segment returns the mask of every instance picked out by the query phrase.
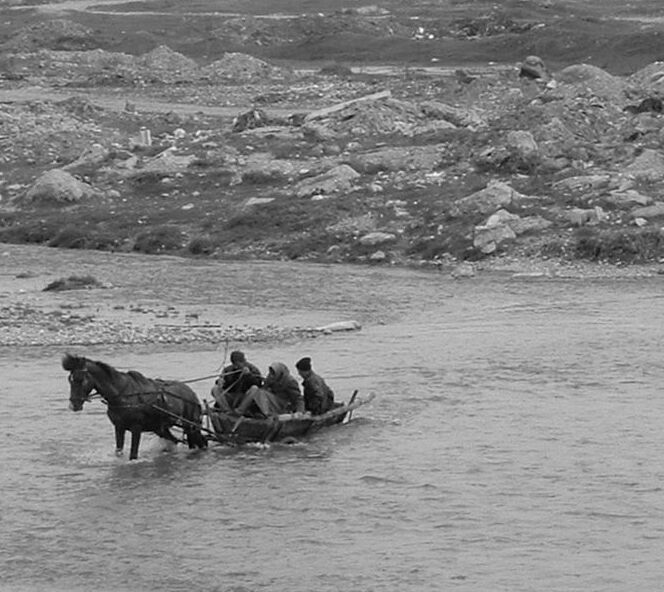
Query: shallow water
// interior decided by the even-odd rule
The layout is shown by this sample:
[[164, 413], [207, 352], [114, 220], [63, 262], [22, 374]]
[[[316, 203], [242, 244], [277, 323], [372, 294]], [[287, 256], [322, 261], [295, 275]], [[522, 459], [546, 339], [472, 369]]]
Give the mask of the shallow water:
[[[68, 387], [58, 349], [0, 350], [3, 369], [0, 462], [1, 471], [0, 590], [226, 591], [285, 590], [296, 592], [351, 590], [417, 592], [425, 590], [511, 591], [654, 590], [661, 586], [664, 539], [663, 461], [664, 437], [664, 366], [661, 356], [663, 318], [662, 279], [597, 281], [490, 278], [456, 282], [440, 275], [404, 271], [276, 264], [297, 279], [253, 306], [260, 317], [286, 302], [305, 311], [308, 319], [362, 318], [364, 330], [279, 346], [248, 345], [248, 357], [262, 368], [278, 358], [290, 364], [307, 353], [342, 400], [354, 389], [379, 395], [371, 405], [358, 410], [354, 420], [297, 445], [165, 451], [157, 438], [145, 437], [138, 462], [115, 457], [111, 425], [101, 403], [89, 403], [80, 415], [67, 410]], [[97, 348], [83, 353], [122, 368], [135, 368], [149, 375], [184, 379], [211, 374], [221, 364], [222, 350], [176, 351]], [[275, 266], [242, 266], [254, 282], [274, 272]], [[204, 398], [212, 380], [192, 385]], [[330, 282], [345, 277], [348, 285]]]

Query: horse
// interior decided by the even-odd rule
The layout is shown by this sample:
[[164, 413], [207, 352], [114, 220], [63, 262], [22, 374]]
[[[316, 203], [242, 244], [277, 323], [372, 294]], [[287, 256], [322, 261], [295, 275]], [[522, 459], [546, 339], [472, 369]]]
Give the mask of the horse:
[[142, 432], [151, 432], [174, 443], [179, 441], [170, 431], [170, 426], [177, 425], [182, 428], [189, 448], [205, 448], [208, 443], [201, 430], [201, 405], [195, 392], [186, 384], [173, 380], [150, 379], [136, 371], [122, 372], [103, 362], [90, 360], [84, 357], [67, 354], [62, 359], [62, 369], [69, 371], [70, 395], [70, 410], [79, 412], [95, 390], [108, 405], [107, 415], [115, 427], [116, 453], [120, 455], [123, 451], [126, 431], [131, 432], [130, 460], [136, 460]]

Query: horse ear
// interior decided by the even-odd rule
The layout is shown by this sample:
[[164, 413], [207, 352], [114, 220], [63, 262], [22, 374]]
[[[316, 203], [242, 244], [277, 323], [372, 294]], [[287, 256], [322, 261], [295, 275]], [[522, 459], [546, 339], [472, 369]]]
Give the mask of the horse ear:
[[82, 365], [82, 358], [66, 353], [62, 359], [62, 366], [64, 370], [71, 371], [80, 368]]

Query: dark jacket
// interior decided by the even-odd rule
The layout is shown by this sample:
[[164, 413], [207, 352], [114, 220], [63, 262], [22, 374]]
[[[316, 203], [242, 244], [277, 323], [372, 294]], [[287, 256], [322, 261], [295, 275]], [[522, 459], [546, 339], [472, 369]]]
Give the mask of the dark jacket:
[[[256, 386], [260, 387], [263, 383], [263, 378], [259, 369], [254, 365], [246, 361], [244, 366], [229, 365], [224, 368], [220, 377], [222, 389], [224, 390], [231, 406], [237, 405], [237, 399], [247, 392], [251, 386]], [[242, 373], [243, 367], [248, 369], [248, 373]]]
[[304, 399], [305, 409], [315, 415], [320, 415], [332, 409], [334, 405], [334, 393], [321, 377], [312, 371], [302, 382], [304, 394]]

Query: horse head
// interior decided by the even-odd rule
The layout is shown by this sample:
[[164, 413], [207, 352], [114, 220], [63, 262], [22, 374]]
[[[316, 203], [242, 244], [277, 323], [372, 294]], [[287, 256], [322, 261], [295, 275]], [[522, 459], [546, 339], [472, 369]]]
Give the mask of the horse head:
[[72, 411], [79, 411], [83, 408], [83, 404], [90, 400], [90, 394], [94, 390], [95, 386], [94, 380], [86, 367], [87, 361], [85, 357], [74, 356], [70, 354], [66, 354], [63, 358], [62, 365], [64, 369], [70, 372], [69, 378], [70, 390], [69, 406]]

